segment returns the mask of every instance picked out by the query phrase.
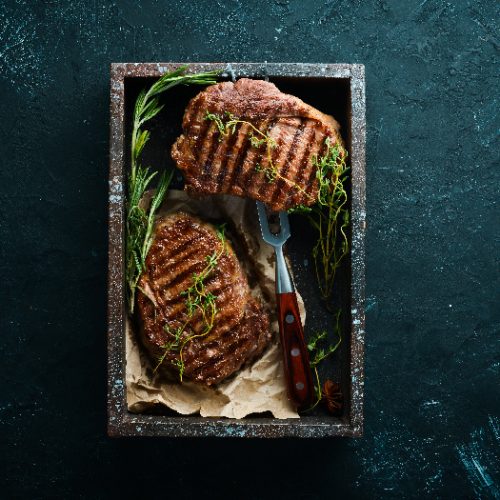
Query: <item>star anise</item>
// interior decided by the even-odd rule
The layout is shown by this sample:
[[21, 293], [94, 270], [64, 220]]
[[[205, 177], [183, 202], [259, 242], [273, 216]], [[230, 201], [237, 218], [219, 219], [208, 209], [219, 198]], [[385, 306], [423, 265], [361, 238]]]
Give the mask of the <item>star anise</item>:
[[323, 385], [322, 396], [322, 400], [326, 406], [329, 412], [334, 415], [340, 415], [343, 407], [343, 396], [340, 385], [328, 379], [327, 379]]

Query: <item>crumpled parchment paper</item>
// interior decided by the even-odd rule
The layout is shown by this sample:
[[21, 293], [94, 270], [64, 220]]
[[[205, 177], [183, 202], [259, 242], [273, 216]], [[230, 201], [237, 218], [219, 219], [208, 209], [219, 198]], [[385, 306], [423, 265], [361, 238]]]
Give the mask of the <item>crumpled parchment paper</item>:
[[[223, 195], [194, 199], [189, 197], [182, 191], [170, 190], [159, 215], [182, 211], [197, 215], [207, 221], [227, 222], [229, 234], [236, 234], [240, 243], [235, 249], [248, 276], [252, 294], [258, 296], [270, 316], [273, 339], [261, 357], [249, 365], [242, 368], [236, 375], [214, 387], [207, 387], [186, 381], [182, 384], [166, 380], [158, 374], [154, 374], [152, 364], [138, 340], [131, 323], [126, 323], [126, 385], [128, 409], [132, 412], [139, 413], [158, 404], [164, 405], [181, 414], [186, 415], [199, 413], [202, 417], [224, 417], [240, 419], [252, 413], [271, 412], [275, 418], [298, 418], [299, 416], [287, 398], [282, 362], [276, 313], [273, 248], [262, 241], [254, 201]], [[298, 297], [302, 321], [306, 320], [302, 299]]]

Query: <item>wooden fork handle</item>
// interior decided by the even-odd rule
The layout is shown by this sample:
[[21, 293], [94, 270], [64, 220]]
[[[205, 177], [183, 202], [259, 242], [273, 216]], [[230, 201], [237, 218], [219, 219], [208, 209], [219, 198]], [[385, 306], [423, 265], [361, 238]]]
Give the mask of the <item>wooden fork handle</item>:
[[277, 294], [278, 314], [278, 318], [283, 354], [284, 366], [289, 398], [294, 403], [297, 408], [302, 409], [307, 407], [312, 403], [313, 397], [313, 384], [307, 348], [305, 343], [303, 330], [296, 296], [295, 292]]

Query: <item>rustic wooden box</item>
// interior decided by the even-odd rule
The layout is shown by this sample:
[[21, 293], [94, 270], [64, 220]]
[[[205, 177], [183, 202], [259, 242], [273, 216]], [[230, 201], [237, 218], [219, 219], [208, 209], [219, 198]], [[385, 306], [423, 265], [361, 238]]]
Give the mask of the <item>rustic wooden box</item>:
[[[333, 114], [342, 125], [342, 132], [350, 155], [351, 181], [350, 189], [351, 211], [350, 254], [341, 283], [344, 294], [341, 300], [344, 311], [344, 340], [336, 364], [337, 376], [341, 381], [345, 402], [344, 414], [338, 418], [323, 414], [306, 414], [299, 419], [279, 420], [265, 415], [237, 420], [166, 414], [133, 414], [127, 411], [125, 383], [125, 326], [126, 312], [124, 270], [124, 229], [125, 181], [128, 168], [128, 139], [131, 103], [140, 88], [163, 74], [178, 67], [178, 63], [119, 63], [111, 65], [111, 97], [109, 195], [109, 265], [108, 288], [108, 432], [110, 436], [153, 436], [294, 437], [361, 436], [363, 421], [363, 390], [365, 254], [364, 246], [365, 224], [365, 95], [364, 66], [355, 64], [235, 63], [198, 63], [190, 65], [189, 72], [197, 72], [225, 68], [226, 79], [237, 77], [266, 78], [276, 83], [281, 90], [294, 94], [327, 113]], [[180, 117], [189, 97], [201, 89], [190, 89], [180, 102], [172, 103], [166, 95], [167, 106], [177, 106], [176, 123], [172, 123], [171, 134], [180, 133]], [[163, 166], [168, 160], [168, 148], [164, 142], [152, 147], [152, 164]], [[304, 256], [299, 247], [301, 238], [293, 238], [297, 233], [292, 220], [292, 239], [289, 245], [296, 256]], [[311, 279], [304, 278], [300, 270], [295, 271], [299, 291], [312, 288]]]

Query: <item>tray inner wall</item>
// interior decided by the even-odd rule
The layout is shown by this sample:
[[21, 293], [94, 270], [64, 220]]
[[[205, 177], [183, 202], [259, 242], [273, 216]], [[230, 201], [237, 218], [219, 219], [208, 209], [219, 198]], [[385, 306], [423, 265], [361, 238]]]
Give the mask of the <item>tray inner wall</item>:
[[[334, 343], [333, 330], [333, 317], [326, 309], [319, 296], [311, 253], [312, 243], [315, 239], [314, 231], [306, 220], [298, 214], [290, 217], [292, 237], [287, 245], [287, 251], [291, 259], [297, 287], [304, 299], [307, 311], [307, 318], [305, 330], [306, 338], [318, 331], [329, 330], [329, 341]], [[341, 126], [341, 133], [349, 152], [351, 143], [350, 128], [350, 79], [275, 77], [270, 76], [269, 80], [277, 85], [280, 90], [298, 97], [321, 111], [334, 116]], [[351, 263], [348, 255], [338, 273], [333, 300], [334, 306], [342, 308], [342, 334], [343, 340], [338, 351], [323, 363], [320, 372], [322, 380], [328, 378], [341, 383], [346, 404], [341, 418], [331, 417], [320, 405], [312, 412], [301, 417], [302, 420], [316, 420], [321, 417], [330, 422], [347, 421], [350, 385], [349, 374], [350, 350], [350, 327], [351, 323], [350, 306], [350, 271]], [[170, 148], [181, 132], [182, 116], [189, 100], [201, 90], [199, 87], [175, 87], [167, 92], [163, 98], [165, 106], [160, 115], [147, 124], [151, 134], [151, 138], [143, 153], [143, 164], [159, 170], [175, 167], [170, 155]], [[127, 172], [130, 164], [129, 141], [131, 132], [133, 107], [139, 91], [155, 82], [156, 78], [126, 77], [125, 82], [125, 163]], [[178, 172], [171, 187], [181, 188], [183, 184], [182, 175]], [[159, 408], [153, 412], [175, 418], [178, 413]], [[254, 415], [261, 421], [275, 421], [270, 415]], [[349, 196], [352, 187], [348, 185]]]

